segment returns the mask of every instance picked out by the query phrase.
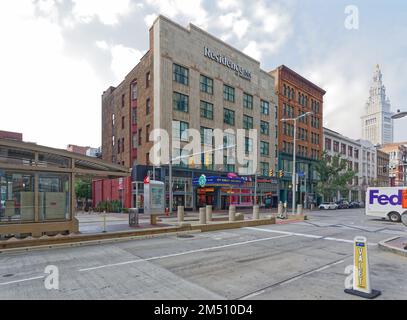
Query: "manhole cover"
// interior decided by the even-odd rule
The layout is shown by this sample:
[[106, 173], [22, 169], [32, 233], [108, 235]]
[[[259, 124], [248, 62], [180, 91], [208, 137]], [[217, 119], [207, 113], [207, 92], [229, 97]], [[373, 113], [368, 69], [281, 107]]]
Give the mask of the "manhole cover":
[[194, 236], [189, 234], [184, 234], [180, 235], [177, 235], [178, 238], [194, 238]]
[[15, 274], [6, 274], [4, 275], [2, 276], [4, 277], [11, 277]]

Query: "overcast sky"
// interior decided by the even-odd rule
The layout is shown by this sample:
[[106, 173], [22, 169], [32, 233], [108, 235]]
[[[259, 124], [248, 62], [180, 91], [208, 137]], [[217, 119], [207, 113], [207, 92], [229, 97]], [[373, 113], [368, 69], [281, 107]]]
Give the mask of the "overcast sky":
[[[259, 60], [264, 70], [269, 71], [283, 63], [328, 91], [324, 101], [325, 126], [354, 138], [361, 137], [360, 118], [366, 102], [375, 64], [380, 64], [384, 83], [393, 108], [402, 107], [407, 110], [406, 94], [407, 90], [407, 1], [355, 0], [287, 0], [281, 1], [207, 0], [0, 0], [0, 129], [24, 133], [24, 140], [55, 147], [65, 148], [67, 144], [101, 146], [101, 93], [111, 85], [117, 85], [148, 49], [148, 30], [157, 14], [161, 13], [185, 26], [191, 22]], [[359, 30], [345, 29], [345, 7], [354, 4], [359, 10]], [[407, 140], [407, 119], [396, 121], [395, 140]]]

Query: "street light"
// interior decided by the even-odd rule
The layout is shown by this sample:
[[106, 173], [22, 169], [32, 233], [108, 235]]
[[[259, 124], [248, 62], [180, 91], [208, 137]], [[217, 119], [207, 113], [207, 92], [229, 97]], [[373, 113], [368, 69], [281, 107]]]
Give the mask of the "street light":
[[293, 192], [292, 203], [292, 212], [293, 216], [295, 214], [296, 196], [296, 145], [296, 130], [297, 120], [312, 114], [314, 113], [310, 111], [310, 112], [305, 113], [295, 118], [281, 119], [280, 121], [284, 122], [293, 121], [294, 123], [294, 133], [293, 160], [293, 166], [292, 179], [292, 183], [293, 189], [292, 187]]
[[397, 110], [397, 114], [393, 115], [392, 118], [393, 119], [399, 119], [404, 117], [407, 116], [407, 111], [402, 112], [399, 110]]

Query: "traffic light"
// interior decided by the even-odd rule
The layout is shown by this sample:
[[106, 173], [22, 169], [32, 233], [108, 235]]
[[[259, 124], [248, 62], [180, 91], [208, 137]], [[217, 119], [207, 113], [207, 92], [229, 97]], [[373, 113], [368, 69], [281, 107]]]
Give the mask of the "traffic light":
[[274, 176], [274, 171], [275, 170], [271, 169], [269, 171], [269, 176], [272, 177]]
[[278, 175], [279, 179], [280, 178], [284, 177], [284, 171], [283, 170], [279, 170]]

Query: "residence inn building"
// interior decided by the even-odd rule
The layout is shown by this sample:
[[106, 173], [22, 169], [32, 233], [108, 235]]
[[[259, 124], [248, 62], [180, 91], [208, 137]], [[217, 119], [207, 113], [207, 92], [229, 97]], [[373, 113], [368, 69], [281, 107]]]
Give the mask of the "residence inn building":
[[[226, 208], [232, 203], [238, 206], [248, 206], [253, 204], [254, 190], [254, 170], [257, 166], [257, 195], [259, 203], [268, 202], [275, 206], [278, 201], [278, 179], [269, 176], [271, 170], [276, 171], [277, 145], [277, 100], [274, 92], [275, 82], [274, 76], [262, 70], [259, 62], [192, 24], [185, 28], [159, 15], [150, 30], [150, 49], [117, 87], [110, 87], [102, 94], [102, 159], [133, 168], [132, 177], [120, 182], [121, 196], [126, 207], [135, 206], [142, 207], [142, 180], [149, 174], [159, 180], [166, 181], [168, 198], [168, 162], [152, 167], [150, 154], [153, 144], [149, 136], [154, 129], [162, 129], [168, 132], [170, 141], [179, 140], [179, 146], [168, 147], [172, 159], [182, 156], [183, 160], [173, 161], [173, 182], [174, 206], [184, 205], [187, 210], [208, 204], [218, 208]], [[228, 130], [223, 135], [223, 146], [230, 147], [238, 144], [246, 156], [253, 156], [244, 166], [237, 160], [232, 149], [223, 149], [223, 161], [214, 161], [214, 153], [201, 154], [202, 163], [196, 163], [196, 158], [181, 149], [192, 140], [187, 132], [194, 129], [201, 133], [201, 144], [210, 150], [222, 146], [213, 139], [213, 129]], [[109, 188], [104, 181], [95, 181], [94, 186], [95, 202], [110, 199]], [[236, 136], [237, 129], [246, 129], [241, 144]], [[207, 177], [207, 184], [201, 187], [197, 181], [202, 174]], [[249, 135], [249, 129], [257, 130], [257, 140]]]

